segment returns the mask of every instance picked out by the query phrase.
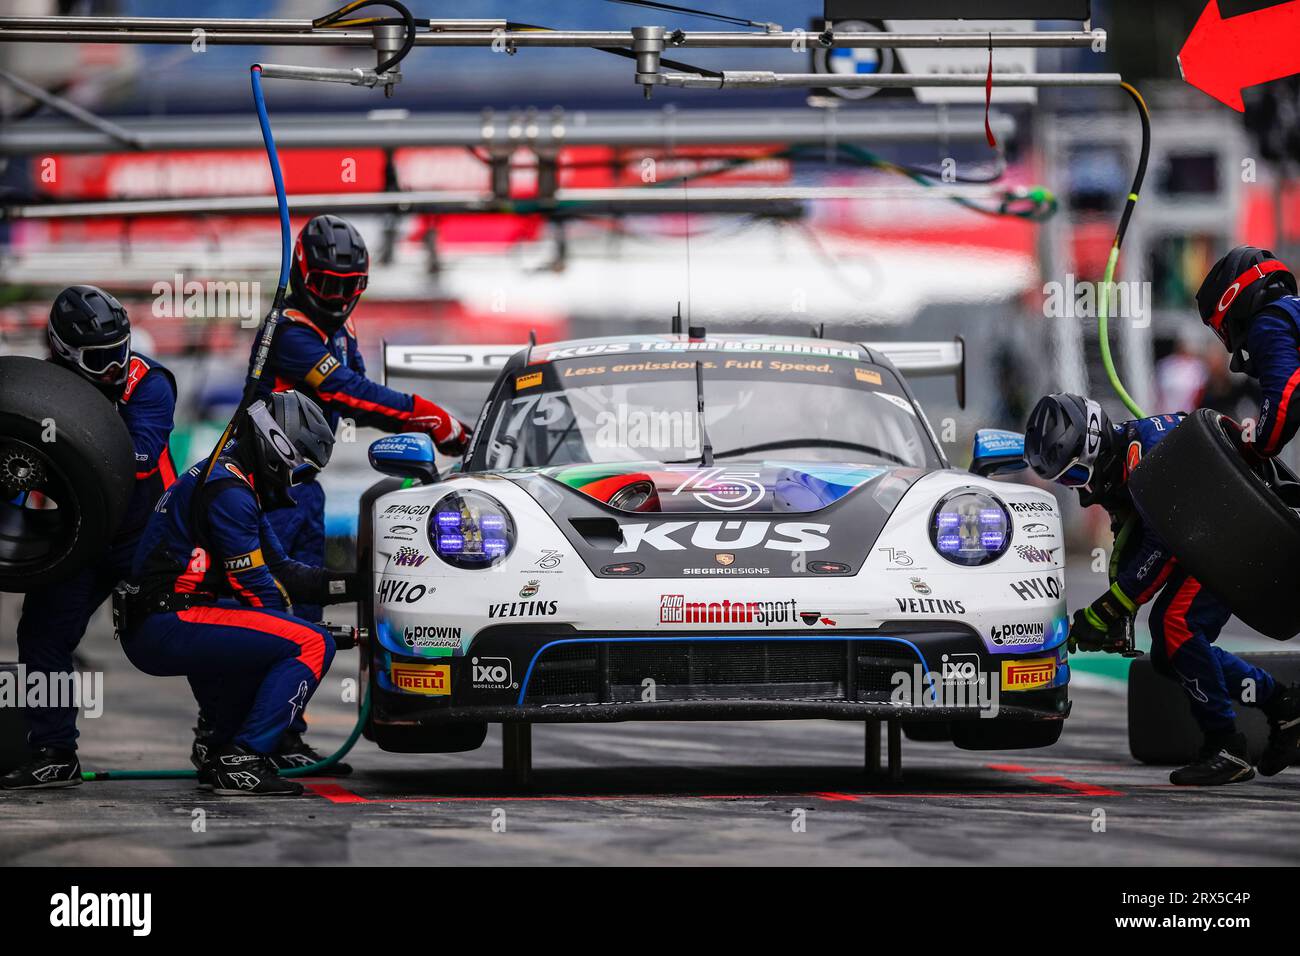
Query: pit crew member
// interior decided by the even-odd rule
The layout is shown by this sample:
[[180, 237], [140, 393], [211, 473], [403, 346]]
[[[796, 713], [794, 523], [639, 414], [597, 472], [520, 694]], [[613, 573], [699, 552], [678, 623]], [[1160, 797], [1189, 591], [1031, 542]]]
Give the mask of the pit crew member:
[[252, 403], [209, 474], [204, 461], [188, 470], [159, 501], [135, 559], [134, 574], [140, 591], [130, 603], [122, 642], [128, 656], [139, 669], [156, 676], [187, 676], [209, 727], [199, 773], [200, 783], [223, 795], [297, 795], [303, 788], [278, 774], [286, 765], [280, 755], [305, 747], [292, 728], [331, 664], [335, 648], [328, 631], [293, 614], [293, 599], [320, 604], [355, 599], [356, 577], [301, 564], [284, 556], [265, 512], [292, 505], [289, 490], [312, 480], [329, 459], [335, 437], [322, 411], [294, 390]]
[[1098, 403], [1076, 395], [1058, 394], [1044, 397], [1031, 413], [1026, 434], [1026, 457], [1032, 469], [1043, 478], [1077, 490], [1082, 506], [1100, 505], [1110, 514], [1115, 539], [1110, 570], [1111, 586], [1101, 597], [1075, 614], [1069, 636], [1070, 650], [1117, 652], [1131, 647], [1133, 622], [1141, 605], [1154, 601], [1150, 617], [1152, 663], [1160, 674], [1181, 681], [1194, 718], [1205, 736], [1199, 760], [1169, 775], [1175, 785], [1204, 786], [1248, 781], [1254, 777], [1245, 737], [1236, 728], [1235, 702], [1261, 707], [1270, 722], [1270, 740], [1257, 769], [1268, 777], [1285, 770], [1300, 745], [1300, 689], [1282, 687], [1268, 673], [1213, 645], [1232, 613], [1180, 567], [1164, 544], [1145, 526], [1136, 511], [1126, 484], [1131, 471], [1182, 419], [1183, 415], [1163, 415], [1113, 425]]
[[[74, 670], [74, 653], [94, 612], [129, 573], [137, 543], [157, 499], [176, 476], [168, 450], [177, 394], [175, 379], [167, 369], [148, 356], [132, 351], [129, 314], [113, 296], [93, 286], [77, 285], [63, 290], [52, 305], [47, 330], [51, 359], [90, 381], [115, 405], [131, 437], [135, 460], [135, 484], [126, 515], [107, 548], [70, 579], [27, 592], [17, 630], [20, 661], [32, 672], [69, 673]], [[16, 790], [71, 787], [82, 782], [77, 752], [76, 707], [41, 706], [24, 708], [32, 759], [0, 779], [0, 788]]]
[[[389, 432], [414, 431], [427, 432], [443, 454], [461, 455], [467, 446], [470, 430], [444, 409], [420, 396], [395, 391], [368, 379], [351, 316], [368, 282], [369, 255], [360, 233], [344, 218], [321, 214], [308, 221], [297, 238], [291, 270], [290, 289], [260, 384], [259, 397], [291, 388], [303, 392], [323, 408], [333, 429], [342, 417]], [[294, 491], [297, 508], [274, 511], [270, 520], [287, 554], [306, 564], [324, 565], [324, 492], [315, 481]], [[320, 621], [320, 608], [306, 602], [298, 607], [299, 616]]]
[[1251, 246], [1239, 246], [1220, 259], [1209, 273], [1197, 294], [1198, 309], [1203, 320], [1233, 356], [1232, 368], [1257, 379], [1263, 393], [1259, 417], [1252, 434], [1243, 431], [1240, 444], [1247, 458], [1258, 461], [1276, 456], [1300, 428], [1300, 399], [1295, 393], [1300, 384], [1300, 302], [1295, 275], [1270, 252]]

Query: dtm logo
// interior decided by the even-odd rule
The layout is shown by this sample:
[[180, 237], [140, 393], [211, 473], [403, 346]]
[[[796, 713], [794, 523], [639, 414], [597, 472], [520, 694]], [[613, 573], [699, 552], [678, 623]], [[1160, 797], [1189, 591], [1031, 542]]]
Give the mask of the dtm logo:
[[831, 528], [828, 524], [797, 522], [778, 523], [774, 527], [767, 521], [674, 521], [655, 524], [621, 524], [623, 542], [614, 549], [616, 553], [635, 553], [644, 546], [660, 552], [688, 550], [682, 539], [690, 528], [689, 547], [714, 552], [732, 552], [762, 547], [766, 549], [793, 553], [821, 551], [831, 545], [825, 536]]
[[512, 667], [510, 659], [501, 657], [476, 657], [471, 659], [472, 672], [471, 684], [474, 689], [495, 690], [517, 690], [519, 685], [512, 679]]

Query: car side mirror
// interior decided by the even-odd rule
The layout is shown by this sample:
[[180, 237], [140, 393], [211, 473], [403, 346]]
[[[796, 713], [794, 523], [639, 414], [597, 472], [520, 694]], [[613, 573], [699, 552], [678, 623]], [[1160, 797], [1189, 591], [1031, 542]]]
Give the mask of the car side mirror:
[[1023, 434], [999, 429], [981, 429], [975, 435], [970, 472], [981, 477], [990, 477], [1017, 473], [1029, 468], [1025, 458], [1025, 440]]
[[368, 455], [371, 466], [378, 472], [395, 477], [415, 479], [424, 485], [438, 481], [440, 476], [435, 461], [435, 448], [430, 435], [419, 433], [403, 433], [378, 439], [370, 445]]

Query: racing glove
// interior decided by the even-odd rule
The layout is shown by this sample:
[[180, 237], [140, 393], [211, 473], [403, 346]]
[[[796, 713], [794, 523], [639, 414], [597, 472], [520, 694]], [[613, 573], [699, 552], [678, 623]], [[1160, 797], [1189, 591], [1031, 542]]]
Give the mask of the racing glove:
[[413, 408], [410, 423], [416, 429], [428, 433], [432, 438], [439, 452], [451, 456], [461, 456], [468, 446], [472, 431], [443, 408], [416, 394], [413, 398]]
[[1108, 591], [1086, 608], [1076, 611], [1067, 639], [1069, 651], [1102, 651], [1108, 653], [1126, 653], [1132, 649], [1133, 623], [1137, 606], [1114, 584]]

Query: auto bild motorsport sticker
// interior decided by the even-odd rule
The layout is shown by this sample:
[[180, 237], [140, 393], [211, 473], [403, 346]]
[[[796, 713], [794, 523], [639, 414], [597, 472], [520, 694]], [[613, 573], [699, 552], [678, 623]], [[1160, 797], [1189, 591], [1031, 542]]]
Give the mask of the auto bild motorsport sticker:
[[753, 624], [764, 625], [794, 623], [798, 618], [795, 600], [771, 601], [734, 601], [727, 599], [719, 601], [687, 601], [684, 594], [661, 594], [660, 599], [660, 624]]

